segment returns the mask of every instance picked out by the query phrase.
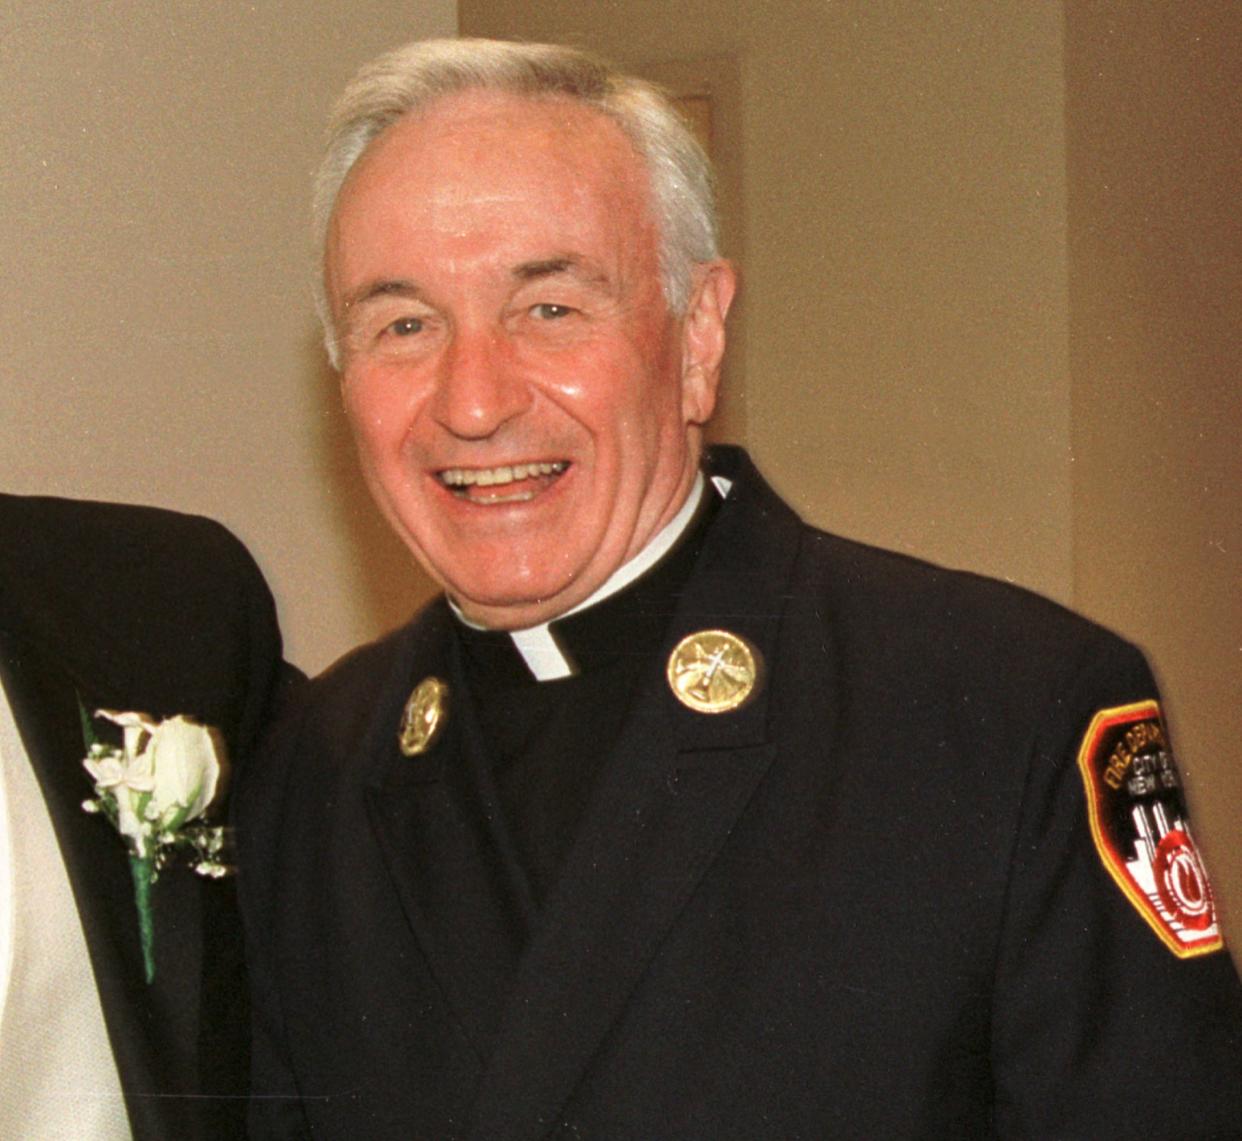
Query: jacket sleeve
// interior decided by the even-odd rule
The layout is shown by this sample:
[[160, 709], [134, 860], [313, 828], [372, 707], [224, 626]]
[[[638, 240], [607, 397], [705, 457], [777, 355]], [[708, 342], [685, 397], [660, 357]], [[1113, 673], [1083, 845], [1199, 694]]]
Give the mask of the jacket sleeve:
[[1142, 1138], [1242, 1137], [1242, 987], [1219, 937], [1205, 872], [1193, 844], [1152, 677], [1139, 652], [1101, 631], [1067, 691], [1043, 711], [1032, 754], [1012, 864], [994, 991], [992, 1054], [998, 1130], [1003, 1137]]
[[300, 1141], [311, 1136], [286, 1044], [280, 996], [271, 963], [273, 950], [269, 937], [276, 887], [268, 870], [274, 865], [274, 824], [282, 802], [283, 771], [294, 753], [298, 702], [290, 700], [245, 771], [234, 801], [233, 814], [239, 853], [238, 896], [243, 918], [252, 1015], [251, 1074], [247, 1135], [255, 1141]]

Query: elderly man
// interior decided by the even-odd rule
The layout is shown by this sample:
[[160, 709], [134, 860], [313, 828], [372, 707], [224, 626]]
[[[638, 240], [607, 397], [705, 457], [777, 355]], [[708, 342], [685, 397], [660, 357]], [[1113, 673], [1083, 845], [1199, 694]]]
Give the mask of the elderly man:
[[[253, 561], [234, 537], [208, 520], [143, 507], [0, 495], [0, 1137], [38, 1141], [215, 1141], [243, 1136], [249, 1024], [233, 879], [198, 876], [181, 860], [165, 865], [150, 890], [151, 937], [144, 956], [129, 847], [105, 814], [83, 812], [83, 801], [94, 800], [82, 717], [100, 709], [159, 718], [189, 717], [215, 730], [238, 762], [252, 743], [282, 682], [280, 644], [271, 597]], [[100, 719], [90, 732], [106, 740], [107, 724]], [[194, 759], [183, 749], [173, 759]]]
[[253, 1126], [257, 1137], [476, 1138], [1160, 1137], [1235, 1134], [1242, 1129], [1238, 991], [1190, 834], [1150, 675], [1136, 650], [1054, 605], [1012, 588], [846, 542], [803, 526], [736, 449], [702, 453], [702, 430], [714, 407], [734, 273], [716, 254], [705, 161], [666, 103], [647, 86], [564, 48], [462, 41], [409, 45], [367, 67], [344, 95], [317, 191], [324, 244], [324, 317], [369, 485], [393, 527], [446, 592], [405, 629], [348, 657], [311, 686], [243, 797], [241, 878], [259, 1010]]

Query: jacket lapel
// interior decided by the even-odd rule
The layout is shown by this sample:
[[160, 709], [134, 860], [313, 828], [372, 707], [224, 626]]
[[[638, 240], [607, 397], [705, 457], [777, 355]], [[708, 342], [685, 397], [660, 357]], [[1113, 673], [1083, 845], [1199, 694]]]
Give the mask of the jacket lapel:
[[[548, 1131], [672, 925], [728, 838], [776, 753], [768, 732], [774, 677], [766, 675], [750, 701], [730, 714], [704, 715], [681, 707], [664, 680], [665, 656], [683, 636], [702, 629], [723, 628], [746, 639], [769, 664], [775, 661], [781, 614], [778, 609], [756, 609], [752, 600], [781, 598], [796, 553], [798, 520], [760, 482], [723, 506], [671, 628], [663, 654], [653, 663], [622, 736], [612, 751], [560, 877], [550, 896], [520, 968], [497, 1044], [480, 1089], [471, 1136], [477, 1141], [498, 1136], [533, 1141]], [[771, 561], [755, 563], [754, 534], [767, 532], [763, 550]]]
[[149, 987], [144, 981], [132, 885], [123, 841], [103, 816], [88, 816], [80, 807], [93, 790], [81, 763], [84, 752], [78, 697], [88, 709], [121, 704], [126, 685], [122, 679], [88, 679], [51, 662], [32, 643], [0, 633], [0, 663], [4, 684], [29, 758], [43, 792], [82, 923], [111, 1044], [136, 1137], [156, 1137], [181, 1124], [178, 1104], [152, 1095], [196, 1088], [199, 1063], [203, 931], [196, 884], [184, 869], [169, 869], [154, 888], [156, 979]]
[[[412, 666], [402, 668], [389, 686], [369, 754], [386, 758], [366, 794], [370, 823], [404, 913], [433, 974], [482, 1064], [488, 1057], [534, 908], [502, 829], [494, 806], [489, 804], [482, 740], [465, 686], [448, 610], [439, 602], [415, 628], [418, 636]], [[396, 730], [404, 704], [415, 685], [431, 675], [450, 682], [447, 726], [425, 755], [406, 758], [398, 748]]]

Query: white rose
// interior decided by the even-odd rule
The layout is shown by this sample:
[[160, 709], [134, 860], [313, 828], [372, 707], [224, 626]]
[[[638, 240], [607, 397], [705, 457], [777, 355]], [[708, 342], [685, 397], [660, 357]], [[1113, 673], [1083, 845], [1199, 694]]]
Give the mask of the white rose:
[[178, 828], [184, 822], [197, 818], [206, 810], [215, 795], [220, 774], [220, 760], [212, 731], [182, 716], [175, 716], [154, 727], [146, 752], [152, 759], [153, 783], [152, 794], [146, 810], [147, 818], [157, 822], [160, 829]]

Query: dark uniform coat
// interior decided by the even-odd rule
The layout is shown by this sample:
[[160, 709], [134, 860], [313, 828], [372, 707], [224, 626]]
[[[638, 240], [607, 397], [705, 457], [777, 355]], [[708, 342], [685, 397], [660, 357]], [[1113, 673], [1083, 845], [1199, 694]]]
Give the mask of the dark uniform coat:
[[180, 866], [166, 869], [153, 889], [156, 978], [146, 985], [126, 849], [120, 836], [102, 816], [88, 816], [80, 806], [94, 791], [82, 764], [85, 748], [79, 707], [139, 711], [160, 717], [183, 713], [221, 730], [236, 761], [254, 740], [280, 673], [280, 644], [271, 597], [253, 561], [234, 537], [215, 523], [155, 509], [0, 495], [0, 671], [24, 744], [42, 789], [75, 897], [134, 1136], [141, 1141], [215, 1141], [242, 1136], [248, 1057], [248, 1013], [233, 881], [209, 881]]
[[[256, 1045], [256, 1136], [499, 1141], [560, 1137], [599, 1139], [1170, 1138], [1242, 1136], [1242, 1030], [1238, 981], [1223, 951], [1179, 957], [1108, 870], [1092, 833], [1079, 750], [1095, 713], [1153, 699], [1153, 681], [1139, 653], [1112, 635], [1025, 591], [837, 539], [803, 526], [736, 452], [716, 456], [734, 482], [615, 739], [599, 740], [600, 771], [558, 875], [519, 939], [513, 916], [530, 910], [507, 870], [513, 859], [487, 793], [487, 759], [455, 621], [441, 601], [392, 637], [357, 652], [315, 682], [243, 795], [241, 888], [261, 1020]], [[699, 714], [676, 701], [664, 674], [669, 651], [685, 634], [719, 627], [757, 649], [764, 679], [750, 701], [731, 713]], [[426, 754], [404, 757], [396, 733], [408, 694], [428, 675], [449, 683], [449, 722]]]

